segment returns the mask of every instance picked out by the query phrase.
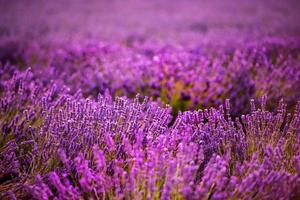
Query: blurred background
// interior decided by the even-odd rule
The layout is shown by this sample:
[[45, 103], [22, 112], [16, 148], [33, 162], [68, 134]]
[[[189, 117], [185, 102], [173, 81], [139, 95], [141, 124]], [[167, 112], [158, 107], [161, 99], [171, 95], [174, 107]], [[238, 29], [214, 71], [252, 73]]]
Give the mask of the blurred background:
[[59, 36], [60, 39], [95, 39], [119, 41], [131, 40], [133, 38], [152, 40], [159, 40], [165, 43], [172, 43], [176, 42], [185, 45], [193, 45], [195, 41], [203, 43], [211, 43], [224, 42], [224, 40], [230, 40], [235, 43], [251, 38], [260, 39], [267, 36], [287, 36], [291, 37], [300, 35], [300, 20], [299, 16], [300, 8], [300, 1], [296, 0], [255, 0], [251, 1], [245, 0], [230, 0], [226, 1], [216, 0], [153, 0], [149, 1], [135, 0], [61, 0], [57, 1], [35, 0], [0, 0], [0, 36], [15, 35], [24, 35], [29, 38], [46, 38]]
[[269, 95], [268, 108], [273, 110], [282, 97], [287, 103], [289, 111], [293, 109], [300, 95], [300, 0], [226, 0], [153, 0], [149, 1], [135, 0], [62, 0], [56, 1], [34, 0], [0, 0], [0, 64], [10, 63], [23, 70], [30, 66], [36, 76], [45, 84], [54, 79], [60, 84], [68, 86], [72, 94], [80, 89], [85, 97], [95, 98], [99, 92], [103, 94], [107, 89], [113, 96], [125, 96], [134, 97], [138, 92], [143, 96], [149, 96], [172, 106], [174, 116], [180, 110], [206, 108], [223, 104], [226, 98], [232, 99], [232, 114], [236, 115], [248, 112], [250, 107], [249, 100], [253, 98], [258, 100], [264, 95]]

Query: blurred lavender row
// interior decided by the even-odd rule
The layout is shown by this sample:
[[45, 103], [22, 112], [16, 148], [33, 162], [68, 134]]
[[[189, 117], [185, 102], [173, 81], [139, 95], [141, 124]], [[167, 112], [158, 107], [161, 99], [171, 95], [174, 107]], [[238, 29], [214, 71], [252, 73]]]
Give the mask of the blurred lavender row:
[[267, 94], [270, 100], [268, 108], [273, 110], [278, 101], [282, 98], [289, 104], [289, 112], [295, 106], [300, 95], [300, 45], [299, 40], [295, 39], [288, 40], [276, 39], [233, 48], [216, 46], [211, 47], [203, 46], [189, 49], [154, 43], [135, 43], [128, 46], [104, 42], [98, 43], [65, 43], [54, 41], [44, 44], [18, 41], [11, 39], [7, 39], [2, 44], [2, 51], [1, 58], [4, 64], [10, 63], [21, 69], [25, 69], [30, 66], [34, 75], [45, 83], [54, 79], [69, 87], [73, 94], [80, 89], [85, 97], [91, 97], [96, 98], [99, 93], [103, 94], [107, 89], [114, 96], [126, 95], [133, 98], [137, 92], [144, 96], [150, 96], [172, 106], [175, 116], [179, 110], [206, 108], [220, 105], [227, 98], [231, 99], [233, 109], [231, 114], [237, 116], [245, 113], [250, 110], [249, 98], [258, 99]]

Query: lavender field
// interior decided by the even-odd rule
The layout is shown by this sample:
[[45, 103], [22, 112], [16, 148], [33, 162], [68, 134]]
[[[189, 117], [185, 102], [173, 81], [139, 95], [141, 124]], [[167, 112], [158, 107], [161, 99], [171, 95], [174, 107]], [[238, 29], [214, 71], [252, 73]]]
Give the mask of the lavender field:
[[255, 0], [251, 1], [241, 0], [153, 0], [149, 1], [137, 0], [59, 0], [54, 1], [34, 0], [0, 0], [0, 199], [75, 200], [185, 200], [252, 200], [296, 200], [300, 198], [300, 0]]

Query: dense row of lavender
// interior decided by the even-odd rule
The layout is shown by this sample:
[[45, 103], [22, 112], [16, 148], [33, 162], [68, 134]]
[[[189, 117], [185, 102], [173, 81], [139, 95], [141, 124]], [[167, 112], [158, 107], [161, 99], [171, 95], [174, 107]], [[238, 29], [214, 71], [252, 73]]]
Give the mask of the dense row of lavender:
[[[300, 195], [300, 103], [295, 107], [292, 113], [287, 113], [285, 101], [280, 101], [275, 112], [270, 112], [266, 109], [267, 99], [263, 95], [259, 109], [254, 101], [249, 99], [251, 106], [251, 113], [233, 119], [230, 114], [233, 105], [227, 99], [223, 106], [203, 110], [180, 112], [172, 125], [171, 108], [148, 98], [141, 100], [138, 96], [133, 99], [122, 97], [111, 97], [108, 90], [102, 95], [86, 98], [80, 90], [74, 93], [73, 88], [68, 88], [60, 78], [51, 73], [51, 67], [38, 73], [37, 69], [21, 71], [12, 65], [4, 65], [1, 69], [0, 92], [1, 96], [0, 175], [0, 188], [1, 198], [8, 199], [174, 199], [297, 199]], [[85, 82], [79, 87], [85, 88]]]

